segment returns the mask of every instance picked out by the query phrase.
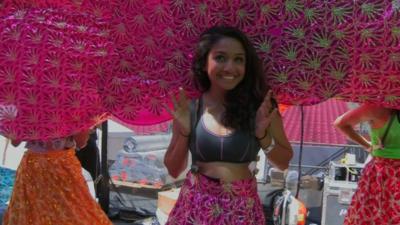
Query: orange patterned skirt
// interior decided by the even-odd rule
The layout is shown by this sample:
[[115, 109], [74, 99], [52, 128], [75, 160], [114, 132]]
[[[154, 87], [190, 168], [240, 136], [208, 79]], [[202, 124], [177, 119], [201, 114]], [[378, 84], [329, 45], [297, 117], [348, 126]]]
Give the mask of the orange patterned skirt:
[[24, 155], [17, 171], [14, 187], [10, 203], [3, 219], [3, 225], [48, 225], [52, 224], [73, 225], [113, 225], [106, 215], [90, 194], [88, 187], [82, 175], [82, 169], [73, 149], [68, 150], [52, 151], [44, 153], [39, 153], [28, 150]]

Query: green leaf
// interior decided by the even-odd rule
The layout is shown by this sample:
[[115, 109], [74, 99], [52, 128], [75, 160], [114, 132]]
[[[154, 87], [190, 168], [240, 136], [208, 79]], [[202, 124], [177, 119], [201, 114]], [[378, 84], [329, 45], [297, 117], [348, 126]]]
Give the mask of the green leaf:
[[339, 30], [335, 30], [333, 33], [336, 38], [340, 40], [344, 39], [346, 36], [344, 32]]
[[278, 72], [280, 73], [276, 74], [276, 78], [279, 82], [284, 83], [286, 83], [288, 80], [288, 73], [286, 72]]
[[385, 101], [390, 103], [395, 101], [399, 99], [399, 97], [394, 95], [389, 95], [385, 96]]
[[331, 76], [338, 80], [340, 80], [347, 74], [343, 71], [339, 70], [331, 70], [330, 72]]
[[239, 9], [237, 12], [237, 16], [241, 19], [242, 19], [246, 18], [248, 14], [245, 9]]
[[304, 12], [305, 17], [308, 23], [309, 22], [313, 22], [315, 20], [316, 14], [315, 9], [311, 8], [307, 8], [309, 9], [305, 9]]
[[297, 56], [297, 52], [294, 47], [290, 46], [289, 47], [284, 49], [283, 52], [283, 53], [288, 60], [292, 61], [296, 60]]
[[400, 62], [400, 53], [391, 53], [389, 56], [389, 60], [396, 63]]
[[286, 11], [287, 11], [291, 14], [292, 14], [296, 16], [298, 16], [303, 7], [299, 2], [300, 1], [294, 0], [287, 0], [285, 1], [285, 5]]
[[271, 11], [271, 6], [267, 4], [266, 5], [262, 5], [261, 8], [261, 12], [263, 15], [267, 15], [271, 13], [272, 9]]
[[295, 38], [302, 39], [305, 37], [305, 32], [303, 28], [296, 28], [292, 29], [292, 34]]
[[370, 29], [364, 29], [362, 30], [361, 31], [361, 39], [364, 41], [369, 38], [373, 37], [374, 35], [372, 30]]
[[314, 41], [316, 42], [319, 47], [328, 48], [331, 46], [332, 41], [328, 36], [327, 34], [321, 33], [316, 33], [314, 37]]
[[321, 59], [318, 57], [314, 57], [310, 58], [309, 60], [307, 60], [305, 64], [308, 68], [313, 69], [319, 69], [321, 66]]
[[378, 6], [374, 4], [370, 3], [363, 3], [361, 6], [361, 10], [362, 14], [366, 15], [369, 19], [371, 19], [376, 15], [378, 14]]
[[392, 27], [391, 31], [393, 39], [394, 38], [399, 38], [400, 36], [400, 27]]
[[332, 11], [333, 17], [335, 21], [336, 22], [340, 23], [345, 21], [346, 14], [347, 15], [351, 12], [351, 8], [350, 10], [346, 8], [342, 7], [335, 7], [331, 9], [333, 10]]
[[263, 52], [268, 53], [270, 52], [271, 47], [270, 43], [266, 42], [262, 42], [260, 43], [256, 46], [259, 50]]

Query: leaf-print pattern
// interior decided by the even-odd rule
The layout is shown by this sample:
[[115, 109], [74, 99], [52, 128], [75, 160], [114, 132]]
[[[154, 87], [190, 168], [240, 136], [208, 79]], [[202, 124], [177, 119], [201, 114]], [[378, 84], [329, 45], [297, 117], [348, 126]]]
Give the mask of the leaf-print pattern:
[[177, 201], [169, 216], [167, 224], [172, 225], [229, 225], [233, 224], [242, 225], [254, 225], [265, 224], [265, 220], [262, 207], [261, 202], [257, 193], [257, 183], [255, 179], [247, 179], [226, 183], [210, 178], [198, 173], [193, 173], [189, 172], [182, 187]]
[[388, 159], [375, 157], [371, 162], [367, 164], [363, 171], [362, 177], [358, 183], [358, 188], [353, 196], [351, 205], [348, 209], [348, 213], [345, 219], [344, 225], [378, 225], [376, 224], [395, 225], [400, 224], [400, 194], [399, 190], [400, 184], [400, 160], [396, 159]]
[[[175, 0], [163, 1], [155, 0], [113, 1], [93, 0], [74, 1], [34, 0], [27, 1], [15, 0], [5, 0], [0, 6], [0, 14], [2, 18], [0, 42], [0, 106], [16, 106], [18, 112], [17, 119], [12, 122], [6, 119], [0, 120], [0, 132], [4, 135], [23, 139], [54, 138], [53, 128], [30, 124], [23, 115], [24, 107], [32, 107], [46, 101], [52, 101], [44, 105], [67, 105], [76, 111], [75, 119], [71, 119], [56, 107], [48, 108], [36, 107], [37, 115], [59, 114], [65, 123], [72, 122], [76, 128], [64, 128], [56, 134], [70, 134], [79, 129], [88, 127], [92, 120], [107, 115], [112, 115], [118, 120], [130, 125], [154, 125], [170, 120], [171, 116], [160, 106], [164, 103], [171, 105], [170, 98], [182, 86], [192, 98], [198, 95], [192, 82], [190, 68], [195, 46], [201, 32], [213, 25], [224, 24], [238, 27], [250, 37], [264, 65], [265, 75], [279, 102], [291, 105], [313, 105], [334, 97], [347, 101], [375, 103], [385, 107], [400, 108], [400, 3], [391, 0], [339, 1], [284, 0], [239, 0], [189, 1]], [[45, 90], [35, 96], [30, 95], [33, 87]], [[34, 129], [35, 137], [26, 135], [25, 129]], [[60, 95], [60, 91], [68, 94], [71, 89], [71, 96]], [[49, 99], [49, 95], [57, 97]]]

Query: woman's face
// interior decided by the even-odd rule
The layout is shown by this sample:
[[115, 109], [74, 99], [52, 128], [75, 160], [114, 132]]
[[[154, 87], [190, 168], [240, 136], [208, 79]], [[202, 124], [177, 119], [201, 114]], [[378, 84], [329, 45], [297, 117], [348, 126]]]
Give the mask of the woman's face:
[[214, 44], [209, 53], [207, 58], [206, 69], [211, 85], [211, 89], [218, 89], [225, 92], [226, 91], [234, 89], [243, 79], [245, 74], [245, 68], [246, 62], [245, 51], [241, 43], [237, 40], [233, 38], [228, 37], [224, 37]]

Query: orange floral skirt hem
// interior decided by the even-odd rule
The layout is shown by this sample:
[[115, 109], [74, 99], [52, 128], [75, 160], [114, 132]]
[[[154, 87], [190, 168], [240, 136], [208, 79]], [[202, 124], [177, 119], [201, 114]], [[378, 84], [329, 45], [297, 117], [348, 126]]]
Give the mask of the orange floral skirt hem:
[[3, 218], [3, 225], [48, 225], [52, 224], [73, 225], [112, 225], [110, 220], [90, 194], [88, 187], [82, 175], [82, 171], [80, 163], [76, 157], [73, 149], [68, 150], [52, 151], [45, 153], [39, 153], [28, 150], [24, 155], [17, 171], [14, 187], [9, 206]]

